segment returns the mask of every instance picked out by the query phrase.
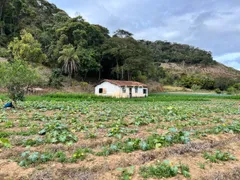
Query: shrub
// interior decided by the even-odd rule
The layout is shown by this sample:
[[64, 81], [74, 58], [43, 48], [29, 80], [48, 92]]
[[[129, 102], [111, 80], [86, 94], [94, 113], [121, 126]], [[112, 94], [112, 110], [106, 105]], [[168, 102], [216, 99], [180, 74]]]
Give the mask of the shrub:
[[0, 47], [0, 57], [8, 57], [9, 55], [9, 53], [7, 49], [5, 48]]
[[227, 90], [228, 87], [233, 86], [236, 82], [232, 79], [224, 77], [219, 78], [215, 79], [215, 83], [214, 87], [215, 89], [218, 88], [223, 91], [223, 90]]
[[202, 89], [206, 89], [211, 90], [209, 89], [214, 89], [214, 84], [215, 84], [214, 80], [207, 77], [191, 76], [183, 76], [180, 81], [183, 86], [187, 88], [192, 88], [192, 86], [199, 86], [201, 90]]
[[197, 91], [201, 89], [201, 86], [194, 84], [193, 84], [191, 88], [193, 91]]
[[59, 88], [63, 86], [62, 83], [63, 79], [61, 69], [55, 68], [57, 69], [53, 69], [52, 72], [51, 77], [49, 79], [49, 84], [48, 82], [49, 86], [56, 88]]
[[233, 95], [238, 94], [239, 91], [235, 88], [232, 86], [228, 88], [227, 91], [228, 94], [232, 94]]
[[238, 90], [240, 90], [240, 83], [237, 83], [233, 85], [234, 88]]
[[147, 80], [147, 76], [143, 75], [138, 75], [135, 80], [141, 82], [145, 83]]
[[29, 66], [26, 62], [19, 60], [14, 60], [13, 62], [1, 63], [0, 66], [0, 85], [8, 89], [9, 96], [13, 101], [22, 100], [24, 99], [24, 88], [38, 83], [40, 78], [36, 71], [36, 70]]
[[218, 88], [216, 90], [215, 88], [215, 92], [218, 94], [221, 94], [223, 92]]
[[86, 82], [80, 82], [80, 86], [82, 91], [90, 93], [91, 92], [93, 92], [93, 88], [94, 90], [93, 86]]
[[82, 89], [82, 90], [86, 91], [89, 85], [87, 82], [80, 82], [80, 86]]

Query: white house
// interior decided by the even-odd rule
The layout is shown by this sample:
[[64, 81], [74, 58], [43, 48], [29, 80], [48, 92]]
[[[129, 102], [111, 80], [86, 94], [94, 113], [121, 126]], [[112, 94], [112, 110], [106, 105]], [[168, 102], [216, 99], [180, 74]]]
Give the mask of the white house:
[[102, 96], [107, 96], [121, 98], [142, 97], [147, 97], [148, 95], [148, 90], [147, 85], [144, 84], [139, 82], [131, 81], [110, 80], [106, 79], [102, 81], [96, 86], [95, 87], [95, 95]]

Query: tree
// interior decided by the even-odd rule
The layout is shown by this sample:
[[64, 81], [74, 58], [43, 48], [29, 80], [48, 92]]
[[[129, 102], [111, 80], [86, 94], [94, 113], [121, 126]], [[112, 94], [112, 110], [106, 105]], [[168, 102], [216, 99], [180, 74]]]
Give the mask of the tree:
[[104, 59], [108, 59], [111, 61], [105, 65], [104, 61], [102, 64], [102, 68], [103, 66], [106, 70], [106, 67], [111, 68], [113, 74], [117, 76], [115, 77], [122, 80], [125, 79], [129, 80], [134, 79], [134, 77], [139, 75], [139, 71], [141, 71], [141, 75], [145, 75], [150, 74], [150, 69], [153, 65], [153, 59], [151, 55], [149, 50], [145, 48], [142, 44], [138, 43], [137, 41], [130, 37], [129, 38], [125, 38], [113, 37], [105, 42], [102, 49], [103, 49], [103, 53]]
[[81, 75], [82, 78], [83, 76], [83, 80], [85, 80], [87, 76], [87, 74], [91, 71], [98, 71], [100, 67], [100, 65], [96, 60], [96, 56], [97, 56], [94, 50], [95, 49], [87, 49], [80, 47], [78, 47], [77, 52], [78, 56], [81, 60], [79, 64], [80, 64], [79, 69], [79, 71]]
[[115, 32], [114, 33], [113, 37], [126, 38], [132, 37], [133, 34], [125, 30], [119, 29]]
[[63, 50], [60, 52], [61, 56], [59, 57], [58, 62], [60, 64], [62, 64], [62, 69], [63, 73], [67, 74], [70, 78], [73, 78], [76, 72], [78, 72], [78, 66], [80, 61], [76, 51], [74, 47], [70, 44], [65, 46], [64, 46]]
[[13, 57], [13, 59], [20, 59], [25, 61], [30, 62], [40, 63], [46, 60], [46, 56], [42, 51], [40, 43], [36, 40], [34, 38], [31, 33], [29, 33], [24, 30], [23, 30], [21, 34], [21, 39], [15, 38], [14, 41], [10, 42], [8, 48], [10, 51]]
[[5, 34], [4, 30], [4, 26], [3, 17], [2, 19], [3, 15], [2, 17], [4, 9], [6, 2], [6, 0], [1, 0], [0, 9], [0, 32], [1, 36]]
[[20, 60], [15, 60], [11, 62], [1, 63], [0, 66], [0, 85], [3, 87], [8, 89], [9, 96], [13, 101], [22, 100], [24, 99], [24, 88], [27, 87], [31, 86], [35, 84], [40, 81], [39, 80], [40, 78], [35, 70], [27, 64], [27, 62]]

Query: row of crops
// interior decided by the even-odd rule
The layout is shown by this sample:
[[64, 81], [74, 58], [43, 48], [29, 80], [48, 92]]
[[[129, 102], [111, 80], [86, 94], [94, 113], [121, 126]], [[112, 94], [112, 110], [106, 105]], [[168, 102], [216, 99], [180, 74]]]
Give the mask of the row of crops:
[[[32, 99], [28, 101], [18, 103], [18, 108], [13, 110], [6, 110], [2, 109], [0, 112], [0, 146], [1, 148], [0, 159], [7, 159], [17, 163], [24, 168], [35, 168], [45, 164], [56, 162], [66, 164], [81, 164], [81, 166], [96, 168], [95, 164], [104, 161], [99, 167], [102, 173], [104, 164], [114, 158], [118, 158], [130, 157], [134, 154], [149, 153], [177, 146], [184, 146], [200, 140], [202, 141], [209, 136], [229, 135], [233, 136], [240, 133], [240, 128], [238, 102], [233, 100], [221, 100], [217, 99], [211, 100], [204, 98], [197, 101], [186, 99], [183, 101], [161, 101], [156, 98], [155, 101], [129, 100], [113, 100], [99, 101], [94, 99], [90, 100], [79, 99], [72, 101], [61, 101], [62, 95], [58, 96], [56, 101], [49, 101], [42, 99], [37, 101]], [[121, 159], [110, 169], [104, 171], [119, 172], [120, 173], [110, 175], [121, 179], [140, 178], [158, 178], [179, 176], [186, 177], [191, 177], [191, 167], [186, 163], [170, 161], [169, 159], [161, 159], [151, 158], [145, 165], [138, 161], [128, 164], [124, 164]], [[238, 157], [235, 153], [216, 149], [214, 151], [208, 152], [203, 150], [200, 154], [203, 161], [196, 163], [202, 171], [208, 165], [214, 163], [231, 161], [233, 162], [237, 161]], [[172, 99], [177, 98], [173, 96]]]

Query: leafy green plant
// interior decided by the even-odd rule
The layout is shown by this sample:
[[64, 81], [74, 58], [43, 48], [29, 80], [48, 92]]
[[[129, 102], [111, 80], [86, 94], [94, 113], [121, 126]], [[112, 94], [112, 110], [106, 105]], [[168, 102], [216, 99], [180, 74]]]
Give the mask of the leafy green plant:
[[36, 164], [45, 163], [49, 161], [53, 160], [53, 154], [49, 153], [45, 153], [35, 152], [26, 151], [22, 153], [20, 158], [19, 161], [19, 165], [23, 167], [26, 167], [32, 164]]
[[206, 168], [206, 164], [202, 163], [198, 163], [198, 164], [201, 169], [205, 169]]
[[56, 158], [58, 162], [61, 162], [62, 163], [67, 161], [67, 157], [65, 153], [61, 151], [59, 151], [55, 153], [54, 158]]
[[37, 146], [43, 144], [44, 142], [42, 138], [38, 138], [34, 139], [28, 139], [23, 141], [22, 144], [22, 145], [27, 146]]
[[135, 167], [133, 166], [132, 166], [128, 168], [117, 168], [118, 171], [121, 171], [121, 175], [120, 179], [123, 180], [131, 180], [132, 176], [134, 175], [134, 171]]
[[0, 146], [2, 146], [6, 148], [11, 148], [12, 146], [9, 140], [5, 138], [0, 138]]
[[141, 150], [145, 151], [153, 149], [158, 148], [169, 146], [173, 144], [181, 143], [185, 144], [191, 141], [189, 137], [190, 133], [188, 132], [184, 132], [176, 130], [178, 129], [173, 128], [167, 133], [162, 135], [156, 134], [149, 136], [144, 140], [139, 138], [129, 138], [124, 141], [125, 142], [120, 142], [113, 144], [109, 145], [109, 147], [105, 147], [102, 153], [98, 153], [98, 155], [107, 155], [111, 154], [115, 152], [121, 151], [129, 153], [134, 151], [137, 150]]
[[11, 121], [6, 121], [4, 126], [6, 127], [4, 128], [10, 128], [14, 127], [14, 123]]
[[191, 177], [189, 167], [188, 166], [181, 163], [180, 162], [179, 168], [181, 172], [181, 174], [185, 177]]
[[141, 167], [140, 170], [140, 175], [144, 177], [145, 178], [151, 178], [149, 177], [156, 178], [165, 178], [174, 177], [178, 175], [176, 174], [181, 174], [185, 177], [190, 177], [189, 168], [188, 166], [183, 164], [177, 165], [175, 165], [171, 162], [167, 160], [166, 160], [162, 162], [159, 162], [155, 165]]
[[72, 158], [78, 160], [78, 159], [82, 161], [87, 157], [87, 153], [91, 153], [91, 150], [87, 148], [80, 148], [76, 150], [73, 155]]
[[120, 127], [117, 126], [112, 128], [108, 131], [108, 137], [115, 137], [119, 139], [120, 139], [124, 136], [123, 135], [133, 134], [131, 133], [135, 133], [139, 130], [135, 129], [132, 129]]
[[235, 157], [229, 153], [227, 152], [216, 151], [215, 154], [210, 154], [206, 152], [207, 153], [204, 153], [203, 157], [207, 160], [208, 160], [213, 163], [218, 163], [220, 161], [225, 161], [236, 160], [236, 157]]
[[87, 132], [86, 136], [87, 140], [88, 138], [93, 139], [95, 139], [97, 137], [97, 133], [92, 131], [93, 132]]
[[53, 121], [44, 125], [44, 129], [43, 129], [38, 133], [42, 135], [43, 135], [47, 136], [46, 137], [45, 141], [49, 143], [68, 143], [70, 144], [78, 141], [78, 138], [72, 133], [66, 125], [61, 123], [57, 121]]

